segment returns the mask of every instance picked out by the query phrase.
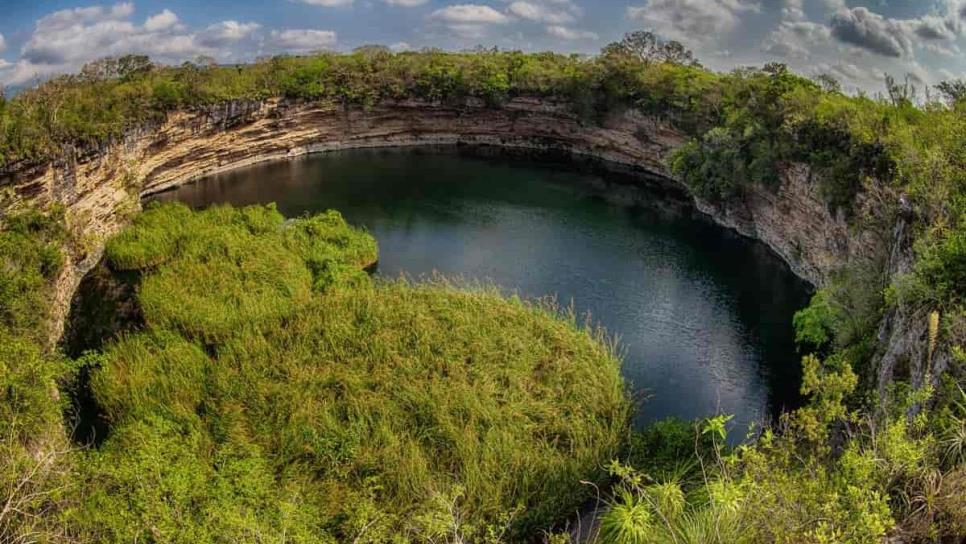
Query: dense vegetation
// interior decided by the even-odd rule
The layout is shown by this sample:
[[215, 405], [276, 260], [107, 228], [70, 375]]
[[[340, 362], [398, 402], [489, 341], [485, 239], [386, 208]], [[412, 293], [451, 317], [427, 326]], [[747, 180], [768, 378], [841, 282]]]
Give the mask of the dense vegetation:
[[[625, 408], [615, 359], [597, 335], [537, 306], [444, 285], [375, 284], [360, 270], [376, 256], [371, 239], [346, 227], [335, 213], [286, 223], [270, 208], [218, 209], [198, 215], [178, 206], [149, 211], [107, 248], [112, 267], [137, 272], [145, 326], [74, 362], [48, 349], [44, 314], [35, 311], [60, 267], [66, 236], [57, 213], [7, 215], [0, 241], [0, 386], [0, 422], [6, 463], [0, 474], [0, 497], [12, 497], [0, 515], [0, 538], [38, 531], [48, 535], [124, 541], [315, 540], [503, 540], [549, 526], [586, 491], [579, 478], [597, 479], [606, 464], [617, 483], [600, 531], [608, 542], [875, 542], [897, 532], [912, 541], [956, 541], [966, 533], [966, 205], [966, 101], [959, 85], [944, 84], [938, 97], [917, 101], [909, 88], [890, 82], [884, 97], [845, 96], [828, 77], [810, 81], [775, 65], [720, 74], [702, 69], [682, 48], [637, 34], [592, 58], [496, 51], [395, 53], [372, 47], [351, 54], [272, 58], [246, 66], [156, 66], [137, 56], [103, 61], [0, 102], [0, 165], [12, 169], [108, 142], [172, 112], [240, 99], [325, 99], [360, 108], [398, 97], [497, 104], [520, 94], [560, 98], [591, 123], [629, 106], [663, 118], [692, 139], [672, 159], [671, 167], [697, 194], [709, 199], [739, 199], [754, 184], [776, 187], [792, 162], [810, 166], [831, 208], [847, 216], [854, 226], [883, 234], [878, 254], [844, 265], [796, 318], [808, 404], [742, 447], [724, 447], [725, 416], [691, 424], [666, 422], [622, 443]], [[927, 360], [943, 356], [950, 366], [938, 380], [914, 385], [909, 369], [898, 373], [886, 402], [873, 387], [879, 323], [896, 312], [922, 322]], [[54, 383], [66, 389], [86, 372], [111, 431], [98, 448], [68, 454]], [[888, 269], [894, 221], [899, 214], [911, 223], [915, 263], [900, 274]]]
[[[336, 211], [287, 222], [273, 207], [215, 208], [198, 213], [175, 204], [150, 208], [106, 247], [108, 266], [117, 271], [137, 271], [137, 300], [143, 322], [72, 364], [76, 371], [87, 373], [92, 397], [107, 425], [107, 436], [95, 437], [98, 446], [71, 454], [75, 481], [65, 491], [59, 520], [77, 539], [99, 542], [365, 541], [514, 538], [548, 527], [575, 508], [592, 490], [581, 481], [602, 481], [604, 463], [615, 456], [625, 435], [629, 412], [617, 359], [599, 333], [550, 308], [502, 298], [494, 289], [459, 289], [444, 283], [373, 282], [363, 269], [377, 259], [373, 238], [347, 226]], [[16, 363], [22, 349], [39, 361], [34, 344], [12, 344], [4, 362], [19, 372], [33, 372], [33, 383], [9, 382], [10, 408], [43, 406], [51, 371]], [[32, 257], [24, 265], [42, 268]]]
[[56, 394], [56, 384], [70, 371], [64, 358], [44, 352], [50, 332], [44, 311], [52, 282], [63, 266], [61, 245], [65, 237], [60, 211], [53, 209], [49, 215], [31, 212], [17, 214], [6, 218], [0, 236], [0, 461], [0, 494], [3, 504], [0, 508], [0, 542], [17, 542], [27, 540], [41, 532], [53, 537], [61, 534], [57, 520], [45, 514], [58, 510], [64, 487], [70, 480], [71, 465], [65, 458], [69, 445], [62, 418], [63, 405]]

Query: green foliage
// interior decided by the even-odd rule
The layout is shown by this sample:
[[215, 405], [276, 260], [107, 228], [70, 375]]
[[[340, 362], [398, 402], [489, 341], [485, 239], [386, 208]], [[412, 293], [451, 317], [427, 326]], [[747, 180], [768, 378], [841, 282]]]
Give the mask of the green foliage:
[[133, 542], [141, 540], [172, 543], [280, 541], [297, 542], [325, 542], [321, 528], [324, 518], [311, 502], [304, 500], [297, 485], [280, 488], [271, 467], [257, 449], [250, 445], [214, 444], [197, 427], [180, 425], [162, 416], [150, 414], [117, 428], [109, 441], [99, 450], [89, 453], [85, 461], [83, 486], [88, 494], [71, 514], [74, 529], [99, 542]]
[[691, 51], [686, 49], [681, 43], [673, 40], [664, 41], [651, 31], [636, 31], [624, 35], [621, 41], [610, 44], [604, 47], [602, 54], [610, 56], [629, 56], [642, 63], [667, 63], [694, 66], [698, 64]]
[[821, 357], [828, 357], [833, 354], [846, 358], [861, 374], [867, 371], [875, 342], [875, 336], [886, 305], [883, 275], [879, 266], [872, 263], [854, 263], [849, 267], [834, 273], [812, 298], [809, 305], [795, 314], [793, 321], [796, 333], [796, 342], [803, 353], [813, 353]]
[[48, 308], [54, 280], [64, 264], [60, 248], [65, 236], [61, 212], [44, 213], [38, 210], [29, 210], [4, 217], [0, 230], [0, 461], [0, 540], [15, 542], [57, 538], [63, 535], [63, 529], [53, 515], [61, 510], [71, 484], [71, 466], [67, 459], [68, 449], [63, 424], [64, 399], [58, 395], [57, 384], [68, 371], [66, 363], [58, 356], [47, 353], [44, 348], [49, 340]]
[[620, 448], [629, 414], [617, 359], [601, 334], [550, 308], [502, 298], [494, 288], [457, 289], [447, 284], [373, 283], [356, 275], [375, 259], [375, 243], [331, 212], [285, 223], [272, 207], [216, 208], [194, 213], [177, 204], [149, 209], [109, 244], [108, 259], [122, 267], [142, 266], [138, 297], [148, 329], [118, 339], [89, 360], [93, 395], [111, 427], [107, 440], [81, 463], [90, 498], [71, 514], [70, 525], [94, 541], [235, 542], [253, 538], [385, 542], [455, 538], [514, 538], [551, 525], [588, 496], [582, 480], [601, 481], [602, 467]]
[[928, 296], [936, 302], [953, 307], [960, 307], [966, 304], [966, 204], [954, 227], [933, 234], [921, 243], [916, 272], [918, 281], [927, 288]]
[[737, 495], [742, 492], [725, 478], [706, 479], [707, 487], [688, 494], [677, 480], [654, 481], [642, 473], [624, 465], [612, 464], [610, 469], [620, 479], [613, 499], [600, 521], [600, 540], [609, 544], [664, 544], [677, 542], [688, 543], [748, 543], [756, 541], [747, 531], [738, 510]]
[[45, 313], [37, 310], [47, 306], [47, 287], [59, 273], [64, 264], [60, 246], [66, 237], [62, 214], [59, 210], [49, 215], [35, 210], [31, 210], [5, 218], [0, 233], [0, 327], [16, 335], [24, 335], [43, 340]]
[[840, 319], [840, 315], [830, 299], [829, 292], [825, 290], [820, 290], [812, 298], [808, 306], [794, 315], [793, 322], [796, 333], [796, 342], [800, 345], [816, 350], [822, 349], [828, 346], [832, 339], [836, 326]]
[[[873, 129], [858, 125], [875, 119], [885, 107], [881, 103], [860, 99], [848, 99], [836, 92], [823, 91], [813, 82], [792, 74], [782, 65], [773, 64], [758, 70], [740, 70], [718, 77], [720, 101], [710, 129], [698, 134], [672, 157], [672, 168], [699, 196], [714, 200], [740, 197], [744, 188], [752, 184], [775, 188], [779, 186], [784, 171], [792, 162], [805, 162], [820, 174], [821, 189], [831, 207], [849, 209], [855, 196], [869, 175], [889, 182], [893, 177], [894, 165], [900, 159], [888, 150]], [[844, 117], [842, 109], [857, 109], [861, 116]]]
[[135, 219], [134, 225], [109, 243], [107, 253], [110, 264], [119, 269], [151, 269], [141, 284], [139, 299], [147, 324], [160, 329], [180, 330], [191, 336], [211, 342], [228, 336], [240, 328], [270, 326], [288, 317], [311, 297], [313, 286], [321, 289], [342, 281], [357, 283], [365, 280], [361, 268], [376, 262], [376, 246], [373, 238], [349, 228], [336, 211], [287, 223], [272, 206], [237, 209], [215, 207], [196, 214], [182, 205], [169, 205], [148, 210]]
[[850, 415], [844, 401], [855, 391], [858, 380], [850, 365], [840, 357], [834, 357], [822, 362], [812, 354], [802, 359], [803, 375], [801, 390], [802, 394], [811, 396], [810, 403], [795, 413], [794, 423], [795, 429], [803, 439], [817, 448], [828, 447], [828, 434], [833, 425], [847, 420]]
[[626, 464], [656, 480], [671, 480], [678, 481], [686, 487], [699, 483], [701, 465], [699, 459], [710, 460], [716, 454], [714, 436], [696, 433], [698, 423], [669, 418], [648, 425], [645, 429], [633, 433], [627, 447]]

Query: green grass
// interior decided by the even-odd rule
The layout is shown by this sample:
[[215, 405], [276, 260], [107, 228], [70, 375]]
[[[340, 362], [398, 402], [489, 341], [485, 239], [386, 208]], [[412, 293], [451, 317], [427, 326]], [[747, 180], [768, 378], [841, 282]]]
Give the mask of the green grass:
[[312, 294], [340, 282], [350, 285], [364, 284], [367, 280], [361, 268], [376, 262], [376, 243], [369, 235], [349, 228], [337, 211], [288, 222], [271, 206], [234, 209], [217, 207], [196, 213], [181, 205], [174, 204], [150, 209], [136, 218], [134, 224], [108, 244], [106, 254], [111, 267], [121, 270], [147, 270], [139, 292], [139, 301], [148, 324], [153, 328], [179, 330], [190, 336], [213, 342], [231, 335], [240, 328], [277, 326], [311, 298]]
[[61, 249], [66, 237], [60, 209], [47, 213], [31, 210], [0, 217], [0, 506], [0, 541], [15, 541], [23, 535], [33, 539], [54, 538], [63, 533], [58, 520], [44, 514], [58, 509], [68, 492], [71, 466], [66, 460], [68, 446], [62, 416], [66, 401], [58, 392], [58, 387], [68, 368], [63, 358], [49, 349], [50, 333], [48, 314], [53, 284], [65, 263]]
[[116, 266], [141, 270], [140, 298], [148, 329], [116, 339], [96, 359], [91, 388], [110, 423], [110, 436], [85, 464], [90, 497], [72, 520], [97, 542], [145, 539], [180, 542], [229, 542], [258, 532], [268, 538], [300, 533], [306, 540], [416, 541], [457, 535], [478, 540], [488, 534], [524, 535], [550, 526], [571, 512], [592, 490], [580, 481], [604, 479], [603, 465], [616, 455], [626, 433], [629, 409], [616, 355], [600, 331], [587, 328], [553, 308], [502, 297], [494, 288], [460, 288], [444, 283], [371, 282], [360, 270], [375, 260], [375, 243], [331, 212], [286, 223], [271, 207], [219, 208], [194, 213], [177, 204], [150, 208], [108, 246], [108, 259]]

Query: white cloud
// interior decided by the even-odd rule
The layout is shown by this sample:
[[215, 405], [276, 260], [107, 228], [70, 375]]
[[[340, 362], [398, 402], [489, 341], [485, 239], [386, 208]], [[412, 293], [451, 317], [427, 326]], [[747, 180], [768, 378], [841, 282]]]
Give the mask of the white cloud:
[[863, 7], [857, 7], [850, 9], [840, 9], [833, 16], [830, 24], [833, 36], [841, 41], [878, 54], [890, 57], [899, 57], [911, 55], [912, 51], [911, 26], [906, 22], [884, 17]]
[[253, 22], [247, 23], [240, 23], [237, 21], [230, 20], [212, 24], [197, 35], [198, 43], [208, 47], [220, 47], [240, 41], [252, 35], [261, 25]]
[[314, 6], [327, 7], [336, 7], [350, 5], [353, 3], [353, 0], [300, 0], [302, 3]]
[[46, 31], [66, 30], [76, 26], [106, 21], [120, 21], [130, 17], [134, 11], [134, 5], [128, 2], [116, 4], [109, 9], [102, 6], [81, 7], [56, 11], [39, 19], [36, 24], [37, 30]]
[[762, 45], [762, 51], [771, 55], [787, 58], [809, 59], [814, 49], [828, 44], [830, 40], [831, 30], [825, 25], [808, 21], [782, 21], [776, 30], [772, 31], [766, 38]]
[[647, 25], [663, 36], [686, 43], [699, 44], [722, 38], [722, 35], [732, 32], [739, 25], [741, 13], [761, 10], [759, 4], [755, 2], [739, 0], [649, 0], [642, 6], [632, 6], [627, 8], [626, 13], [627, 18]]
[[466, 40], [479, 40], [486, 37], [488, 28], [486, 25], [478, 24], [451, 24], [446, 27], [452, 34], [459, 38]]
[[847, 9], [846, 0], [823, 0], [825, 7], [828, 12], [836, 12], [842, 9]]
[[961, 56], [962, 52], [958, 45], [954, 43], [946, 45], [937, 43], [929, 43], [924, 45], [924, 49], [938, 55], [953, 58], [957, 58]]
[[405, 42], [398, 42], [389, 46], [392, 51], [397, 52], [410, 51], [414, 49], [409, 43]]
[[414, 7], [419, 6], [425, 4], [429, 0], [384, 0], [385, 3], [391, 5], [395, 6], [408, 7]]
[[279, 48], [291, 51], [308, 51], [326, 49], [334, 47], [337, 41], [337, 35], [335, 31], [308, 29], [290, 29], [288, 30], [271, 32], [271, 44]]
[[459, 5], [453, 5], [434, 11], [429, 17], [440, 20], [453, 24], [502, 24], [508, 22], [510, 18], [488, 6], [472, 4], [461, 4]]
[[944, 80], [948, 81], [951, 80], [966, 80], [966, 72], [958, 74], [944, 68], [938, 70], [939, 76]]
[[551, 25], [546, 28], [548, 34], [549, 34], [560, 39], [572, 41], [579, 40], [596, 40], [600, 38], [596, 33], [589, 31], [574, 29], [559, 25]]
[[488, 28], [493, 25], [501, 25], [510, 22], [510, 17], [488, 6], [473, 4], [458, 4], [436, 10], [429, 15], [429, 19], [442, 23], [448, 31], [457, 37], [466, 40], [479, 40], [486, 37]]
[[936, 15], [927, 15], [912, 23], [915, 34], [921, 38], [927, 40], [954, 40], [956, 37], [954, 29], [947, 24], [947, 20]]
[[156, 32], [169, 29], [175, 27], [178, 23], [178, 17], [171, 11], [165, 8], [163, 11], [148, 18], [144, 24], [144, 29], [149, 32]]
[[840, 80], [857, 88], [864, 89], [880, 88], [884, 79], [884, 73], [875, 70], [870, 68], [865, 68], [850, 62], [837, 61], [829, 63], [822, 63], [818, 64], [813, 67], [813, 73], [817, 74], [822, 73], [830, 75]]
[[576, 16], [568, 10], [566, 5], [562, 9], [560, 3], [556, 3], [552, 8], [548, 6], [526, 1], [515, 1], [510, 4], [508, 8], [508, 12], [513, 15], [520, 18], [532, 21], [552, 24], [557, 25], [573, 22]]
[[131, 19], [134, 13], [133, 3], [121, 3], [110, 7], [99, 6], [81, 7], [53, 12], [37, 20], [34, 30], [22, 47], [20, 57], [15, 63], [8, 63], [0, 74], [0, 83], [16, 85], [54, 74], [78, 70], [84, 63], [107, 56], [133, 53], [146, 54], [161, 62], [178, 62], [199, 55], [207, 55], [226, 60], [234, 55], [231, 47], [253, 37], [260, 26], [256, 23], [242, 23], [235, 21], [222, 21], [197, 32], [188, 32], [172, 11], [166, 9], [147, 18], [143, 24], [135, 24]]
[[804, 21], [807, 19], [804, 11], [804, 0], [785, 0], [782, 9], [782, 19], [790, 21]]

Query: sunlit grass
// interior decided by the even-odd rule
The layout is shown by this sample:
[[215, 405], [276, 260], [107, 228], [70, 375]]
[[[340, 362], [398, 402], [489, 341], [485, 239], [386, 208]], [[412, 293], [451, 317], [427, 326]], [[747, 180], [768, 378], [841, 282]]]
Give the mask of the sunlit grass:
[[[94, 393], [113, 428], [88, 477], [97, 482], [99, 506], [80, 520], [90, 533], [107, 540], [130, 537], [149, 524], [168, 524], [185, 515], [197, 531], [254, 529], [241, 520], [227, 528], [214, 518], [240, 508], [240, 501], [257, 500], [266, 520], [257, 530], [272, 534], [295, 529], [283, 524], [281, 508], [291, 508], [301, 530], [319, 537], [421, 540], [446, 535], [477, 538], [488, 533], [515, 534], [547, 527], [574, 510], [590, 491], [582, 481], [606, 478], [602, 466], [615, 456], [626, 434], [629, 407], [612, 343], [600, 331], [549, 305], [504, 298], [495, 287], [457, 286], [440, 279], [424, 283], [370, 280], [361, 269], [375, 261], [375, 244], [369, 236], [347, 226], [336, 212], [287, 222], [270, 207], [189, 212], [180, 205], [165, 205], [148, 211], [108, 246], [112, 265], [142, 271], [139, 295], [149, 330], [117, 339], [99, 358], [92, 382]], [[254, 481], [254, 500], [219, 474], [225, 460], [240, 457], [272, 475], [268, 482]], [[142, 489], [135, 482], [151, 472], [152, 489]], [[172, 501], [155, 500], [159, 489], [170, 489]]]

